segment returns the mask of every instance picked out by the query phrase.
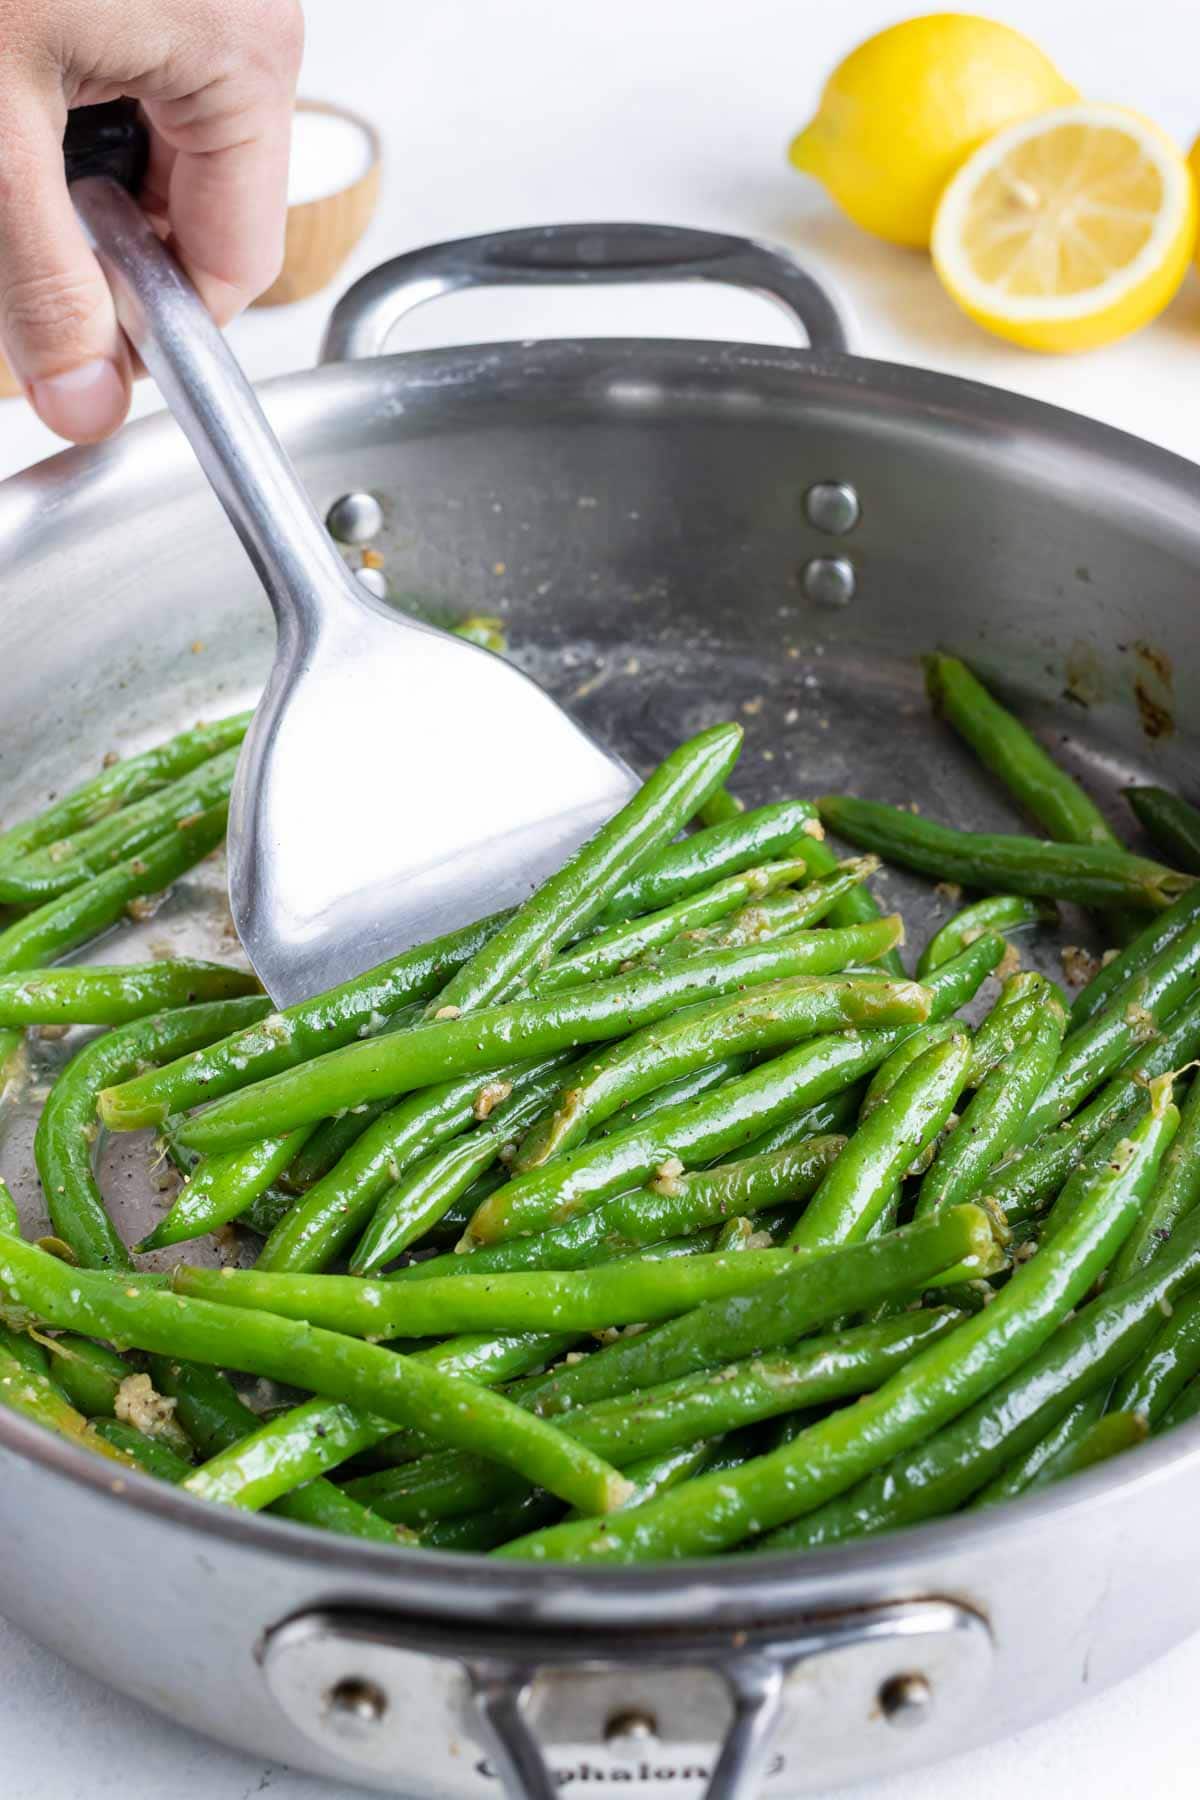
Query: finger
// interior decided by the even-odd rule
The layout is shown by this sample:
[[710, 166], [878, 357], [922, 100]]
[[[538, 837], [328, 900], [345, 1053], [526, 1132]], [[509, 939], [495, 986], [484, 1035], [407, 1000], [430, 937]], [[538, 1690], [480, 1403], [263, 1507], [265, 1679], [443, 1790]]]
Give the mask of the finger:
[[241, 28], [252, 33], [235, 74], [220, 77], [203, 89], [169, 98], [143, 95], [143, 106], [164, 147], [150, 165], [156, 188], [165, 179], [173, 246], [218, 322], [225, 322], [272, 284], [283, 256], [292, 104], [303, 42], [303, 21], [295, 0], [261, 0], [240, 14]]
[[9, 362], [42, 420], [56, 433], [75, 442], [92, 442], [111, 434], [126, 415], [130, 391], [130, 362], [106, 282], [76, 219], [65, 180], [62, 147], [65, 112], [60, 97], [31, 96], [18, 100], [7, 94], [0, 99], [0, 334]]
[[289, 115], [281, 110], [276, 131], [221, 151], [199, 154], [179, 153], [171, 170], [167, 210], [174, 249], [218, 323], [226, 323], [269, 287], [279, 272], [283, 259], [289, 141]]

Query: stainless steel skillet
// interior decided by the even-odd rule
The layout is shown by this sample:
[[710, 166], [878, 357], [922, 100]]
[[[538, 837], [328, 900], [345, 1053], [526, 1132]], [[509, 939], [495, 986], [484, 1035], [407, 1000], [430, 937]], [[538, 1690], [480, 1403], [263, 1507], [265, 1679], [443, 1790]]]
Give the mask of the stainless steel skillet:
[[[1129, 437], [990, 389], [845, 355], [834, 310], [768, 251], [737, 241], [644, 227], [593, 227], [499, 237], [402, 259], [346, 297], [329, 337], [347, 361], [265, 386], [263, 399], [321, 512], [381, 553], [391, 598], [419, 610], [505, 612], [519, 656], [605, 740], [641, 762], [701, 723], [738, 711], [751, 729], [742, 786], [749, 797], [848, 786], [972, 824], [1013, 823], [1005, 803], [926, 716], [913, 655], [935, 642], [965, 653], [1103, 793], [1131, 775], [1190, 784], [1197, 766], [1193, 700], [1200, 688], [1200, 470]], [[1190, 1631], [1197, 1615], [1191, 1522], [1200, 1490], [1200, 1438], [1186, 1430], [1046, 1498], [803, 1559], [748, 1558], [646, 1571], [539, 1570], [336, 1543], [270, 1518], [234, 1518], [131, 1476], [118, 1494], [108, 1474], [12, 1418], [0, 1417], [0, 1609], [67, 1657], [199, 1730], [329, 1775], [440, 1798], [617, 1780], [625, 1791], [698, 1794], [716, 1766], [718, 1794], [818, 1792], [1005, 1734], [1118, 1677]], [[252, 695], [269, 662], [270, 616], [170, 423], [155, 419], [97, 451], [67, 453], [0, 487], [0, 655], [8, 675], [0, 766], [4, 813], [14, 816], [113, 748]], [[629, 341], [508, 344], [386, 357], [386, 332], [407, 306], [452, 286], [496, 280], [664, 277], [677, 269], [790, 297], [808, 326], [813, 349]], [[218, 874], [208, 869], [114, 952], [165, 939], [180, 948], [222, 950]], [[5, 1103], [0, 1165], [40, 1224], [27, 1150], [32, 1094]], [[122, 1162], [105, 1176], [128, 1237], [152, 1202]], [[935, 903], [896, 877], [893, 889], [918, 930]]]

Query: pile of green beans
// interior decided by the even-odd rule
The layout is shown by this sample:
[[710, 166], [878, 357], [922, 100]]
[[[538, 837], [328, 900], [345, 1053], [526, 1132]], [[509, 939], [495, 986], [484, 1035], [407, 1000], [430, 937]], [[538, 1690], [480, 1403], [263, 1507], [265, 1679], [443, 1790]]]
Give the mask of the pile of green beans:
[[[0, 1182], [0, 1404], [89, 1453], [218, 1505], [258, 1510], [418, 1556], [437, 1550], [615, 1564], [753, 1549], [795, 1551], [1013, 1499], [1128, 1451], [1200, 1412], [1200, 973], [1200, 816], [1162, 789], [1129, 790], [1131, 808], [1172, 867], [1125, 849], [1098, 805], [959, 659], [937, 654], [924, 665], [934, 708], [1048, 839], [960, 832], [872, 798], [786, 799], [747, 810], [727, 790], [741, 729], [717, 724], [675, 749], [622, 810], [521, 906], [410, 949], [330, 992], [277, 1012], [243, 969], [198, 961], [65, 963], [219, 843], [244, 717], [197, 729], [110, 767], [0, 839], [0, 1059], [33, 1027], [75, 1033], [36, 1127], [35, 1160], [54, 1237], [30, 1244]], [[158, 1223], [131, 1251], [113, 1220], [97, 1150], [104, 1134], [156, 1130], [183, 1174]], [[1071, 998], [1015, 955], [1057, 922], [1056, 899], [1092, 908], [1111, 953]], [[882, 858], [972, 891], [904, 967], [905, 924], [870, 892]], [[219, 1233], [219, 1264], [171, 1248]], [[138, 1269], [134, 1258], [171, 1249], [173, 1268]], [[868, 853], [844, 861], [826, 828]]]

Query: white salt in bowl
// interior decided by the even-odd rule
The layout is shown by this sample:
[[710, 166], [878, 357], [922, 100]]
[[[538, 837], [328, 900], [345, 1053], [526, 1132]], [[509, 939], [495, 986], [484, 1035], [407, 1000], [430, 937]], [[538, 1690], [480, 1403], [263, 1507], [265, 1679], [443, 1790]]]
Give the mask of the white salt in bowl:
[[368, 227], [377, 205], [381, 174], [381, 143], [375, 127], [351, 110], [320, 101], [299, 100], [294, 114], [289, 169], [287, 226], [283, 267], [275, 282], [255, 304], [262, 307], [283, 304], [309, 297], [331, 282]]

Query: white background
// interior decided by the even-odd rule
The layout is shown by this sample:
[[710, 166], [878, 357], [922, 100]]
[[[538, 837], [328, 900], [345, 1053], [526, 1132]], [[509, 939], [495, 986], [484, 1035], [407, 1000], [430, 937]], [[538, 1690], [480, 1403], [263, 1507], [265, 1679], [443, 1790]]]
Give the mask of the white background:
[[[788, 171], [783, 154], [788, 135], [809, 114], [826, 71], [855, 41], [903, 12], [902, 0], [447, 0], [309, 0], [309, 47], [302, 91], [353, 105], [375, 120], [386, 139], [386, 189], [379, 214], [345, 279], [404, 248], [490, 228], [578, 219], [643, 219], [705, 226], [773, 238], [802, 254], [834, 281], [851, 313], [855, 347], [876, 356], [946, 368], [1073, 407], [1200, 459], [1200, 278], [1193, 274], [1166, 316], [1135, 340], [1080, 359], [1036, 359], [986, 338], [950, 306], [923, 256], [872, 242], [837, 217], [817, 188]], [[239, 1800], [265, 1791], [275, 1800], [344, 1800], [342, 1790], [226, 1753], [145, 1714], [47, 1656], [0, 1623], [0, 1732], [5, 1800]], [[1014, 1742], [872, 1790], [872, 1800], [1046, 1800], [1066, 1791], [1104, 1800], [1196, 1794], [1198, 1639], [1121, 1688]], [[1200, 10], [1192, 0], [996, 0], [990, 11], [1033, 34], [1088, 97], [1125, 102], [1157, 118], [1187, 146], [1200, 128]], [[395, 346], [554, 332], [656, 333], [788, 341], [787, 325], [755, 299], [707, 290], [582, 296], [467, 296], [422, 314], [399, 333]], [[311, 364], [331, 296], [288, 309], [252, 314], [230, 332], [238, 353], [256, 378]], [[15, 401], [0, 402], [0, 476], [54, 450], [54, 442]], [[137, 411], [157, 403], [144, 387]]]

